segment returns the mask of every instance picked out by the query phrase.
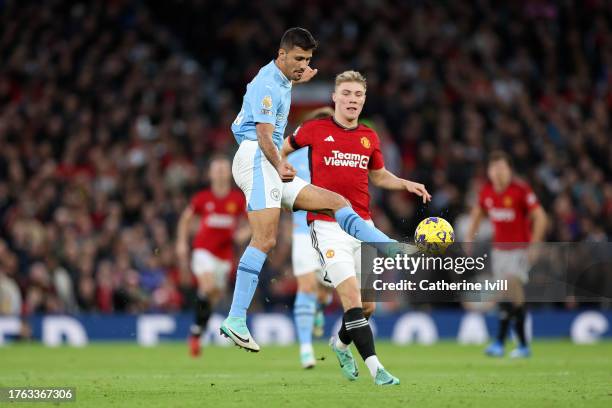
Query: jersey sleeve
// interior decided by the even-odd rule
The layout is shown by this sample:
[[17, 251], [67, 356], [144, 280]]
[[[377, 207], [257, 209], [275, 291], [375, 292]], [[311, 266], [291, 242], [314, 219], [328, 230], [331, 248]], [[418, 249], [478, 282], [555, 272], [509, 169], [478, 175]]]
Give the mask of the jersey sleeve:
[[537, 197], [529, 185], [525, 185], [523, 189], [524, 195], [524, 201], [528, 212], [530, 212], [539, 207], [540, 205], [539, 201]]
[[483, 210], [486, 214], [487, 212], [487, 208], [485, 205], [486, 192], [486, 188], [484, 187], [482, 187], [478, 195], [478, 204], [482, 211]]
[[313, 137], [314, 133], [314, 125], [310, 122], [305, 122], [296, 129], [290, 137], [289, 141], [292, 147], [296, 150], [300, 149], [306, 146], [311, 146], [314, 139]]
[[376, 136], [373, 150], [367, 167], [371, 170], [378, 170], [384, 167], [384, 158], [382, 152], [380, 148], [380, 142], [377, 136]]
[[278, 85], [268, 82], [263, 81], [259, 82], [254, 82], [247, 96], [251, 111], [254, 123], [262, 123], [275, 124], [277, 112], [281, 102], [280, 93], [278, 89]]

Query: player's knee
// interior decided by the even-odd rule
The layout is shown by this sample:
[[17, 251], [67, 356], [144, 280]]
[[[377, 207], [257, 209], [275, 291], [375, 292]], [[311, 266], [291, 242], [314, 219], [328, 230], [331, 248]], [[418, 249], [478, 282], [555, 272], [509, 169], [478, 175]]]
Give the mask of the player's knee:
[[334, 214], [340, 209], [349, 206], [351, 206], [349, 202], [341, 195], [334, 192], [328, 191], [326, 195], [324, 200], [325, 204], [325, 208], [320, 209], [318, 212], [329, 216], [334, 218]]
[[344, 207], [350, 206], [350, 203], [341, 195], [337, 193], [331, 193], [330, 196], [329, 203], [330, 209], [334, 212]]

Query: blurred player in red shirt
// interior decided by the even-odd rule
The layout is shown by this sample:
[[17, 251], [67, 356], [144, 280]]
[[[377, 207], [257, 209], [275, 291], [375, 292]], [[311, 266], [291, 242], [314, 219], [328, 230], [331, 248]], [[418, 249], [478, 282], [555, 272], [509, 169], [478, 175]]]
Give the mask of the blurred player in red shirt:
[[[228, 277], [233, 265], [234, 253], [233, 249], [234, 239], [241, 241], [248, 239], [248, 228], [237, 231], [238, 223], [246, 216], [244, 196], [241, 191], [232, 187], [231, 178], [231, 167], [229, 159], [223, 156], [216, 156], [211, 160], [209, 170], [210, 188], [201, 190], [192, 197], [190, 204], [182, 213], [178, 225], [176, 249], [183, 281], [189, 281], [190, 269], [197, 279], [197, 296], [194, 323], [191, 327], [190, 350], [194, 357], [200, 354], [200, 337], [205, 330], [213, 308], [225, 291]], [[188, 260], [190, 227], [194, 216], [200, 217], [199, 229], [192, 242], [191, 264]]]
[[432, 199], [423, 185], [396, 177], [385, 168], [379, 140], [375, 131], [365, 125], [359, 124], [358, 120], [366, 99], [366, 80], [359, 72], [347, 71], [336, 76], [334, 92], [332, 96], [335, 106], [333, 117], [306, 121], [289, 137], [285, 140], [281, 153], [283, 157], [296, 150], [308, 145], [311, 181], [313, 185], [341, 194], [349, 201], [356, 215], [343, 221], [347, 225], [340, 225], [335, 219], [324, 214], [309, 212], [307, 218], [310, 225], [313, 245], [317, 250], [323, 269], [324, 279], [336, 289], [344, 309], [343, 323], [337, 339], [329, 343], [338, 358], [343, 375], [350, 380], [356, 380], [358, 373], [349, 345], [353, 342], [367, 366], [377, 385], [399, 385], [399, 380], [386, 371], [376, 356], [373, 337], [367, 318], [373, 312], [375, 304], [370, 302], [362, 303], [359, 282], [361, 262], [361, 242], [345, 232], [359, 216], [372, 225], [370, 210], [369, 179], [376, 186], [384, 189], [409, 191], [422, 197], [424, 203]]
[[510, 322], [514, 320], [519, 346], [511, 353], [511, 357], [529, 357], [530, 351], [525, 334], [525, 305], [523, 285], [528, 281], [529, 262], [527, 251], [530, 243], [542, 242], [546, 231], [547, 217], [537, 198], [527, 183], [514, 177], [510, 157], [502, 151], [494, 151], [490, 154], [487, 171], [489, 180], [480, 191], [478, 203], [472, 211], [471, 222], [467, 238], [468, 242], [474, 241], [480, 222], [487, 215], [494, 226], [494, 242], [491, 256], [492, 264], [492, 272], [495, 279], [506, 279], [508, 283], [508, 295], [499, 304], [499, 329], [496, 341], [489, 346], [486, 351], [487, 355], [501, 357], [504, 353], [504, 344]]

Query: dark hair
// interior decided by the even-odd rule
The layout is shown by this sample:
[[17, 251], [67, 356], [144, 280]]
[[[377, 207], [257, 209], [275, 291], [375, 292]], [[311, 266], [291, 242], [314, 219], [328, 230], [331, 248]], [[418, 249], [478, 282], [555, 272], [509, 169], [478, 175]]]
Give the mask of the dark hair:
[[512, 169], [513, 165], [512, 158], [505, 152], [501, 150], [494, 150], [489, 153], [488, 162], [490, 164], [497, 161], [505, 161]]
[[315, 50], [318, 44], [312, 35], [309, 31], [303, 28], [298, 27], [294, 27], [287, 30], [283, 35], [281, 39], [280, 46], [284, 50], [288, 51], [292, 49], [296, 46], [306, 51], [311, 50]]

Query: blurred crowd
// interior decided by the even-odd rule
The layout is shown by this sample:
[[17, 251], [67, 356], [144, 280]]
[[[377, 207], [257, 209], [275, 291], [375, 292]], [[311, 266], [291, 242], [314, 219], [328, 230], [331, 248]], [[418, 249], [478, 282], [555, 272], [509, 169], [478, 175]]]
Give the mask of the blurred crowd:
[[[53, 0], [43, 2], [0, 0], [0, 314], [91, 311], [100, 312], [176, 311], [189, 306], [192, 290], [179, 279], [173, 246], [177, 221], [191, 194], [206, 184], [206, 161], [213, 152], [233, 153], [236, 145], [228, 128], [240, 105], [245, 86], [259, 68], [274, 58], [283, 30], [297, 25], [309, 28], [320, 43], [312, 63], [319, 71], [316, 81], [331, 81], [336, 73], [349, 68], [362, 71], [369, 82], [365, 113], [381, 137], [387, 167], [402, 176], [425, 183], [435, 199], [426, 208], [404, 193], [373, 194], [375, 222], [390, 235], [402, 239], [411, 236], [418, 221], [428, 215], [440, 215], [454, 222], [461, 239], [467, 214], [484, 179], [485, 153], [498, 147], [512, 154], [517, 172], [531, 184], [551, 218], [548, 241], [607, 241], [612, 232], [612, 117], [612, 2], [600, 0], [532, 1], [349, 1], [330, 5], [322, 1], [211, 2], [198, 0], [81, 2]], [[290, 221], [285, 218], [278, 246], [263, 272], [256, 308], [281, 308], [289, 303], [295, 289], [289, 265]]]
[[217, 131], [208, 121], [204, 79], [199, 64], [182, 51], [169, 32], [153, 20], [144, 7], [126, 2], [0, 2], [0, 217], [0, 275], [17, 285], [2, 284], [2, 290], [13, 294], [1, 299], [15, 299], [21, 294], [21, 307], [17, 301], [2, 303], [3, 312], [31, 314], [38, 312], [180, 310], [185, 301], [179, 289], [173, 242], [175, 226], [191, 192], [202, 184], [207, 153], [233, 141], [215, 136]]

